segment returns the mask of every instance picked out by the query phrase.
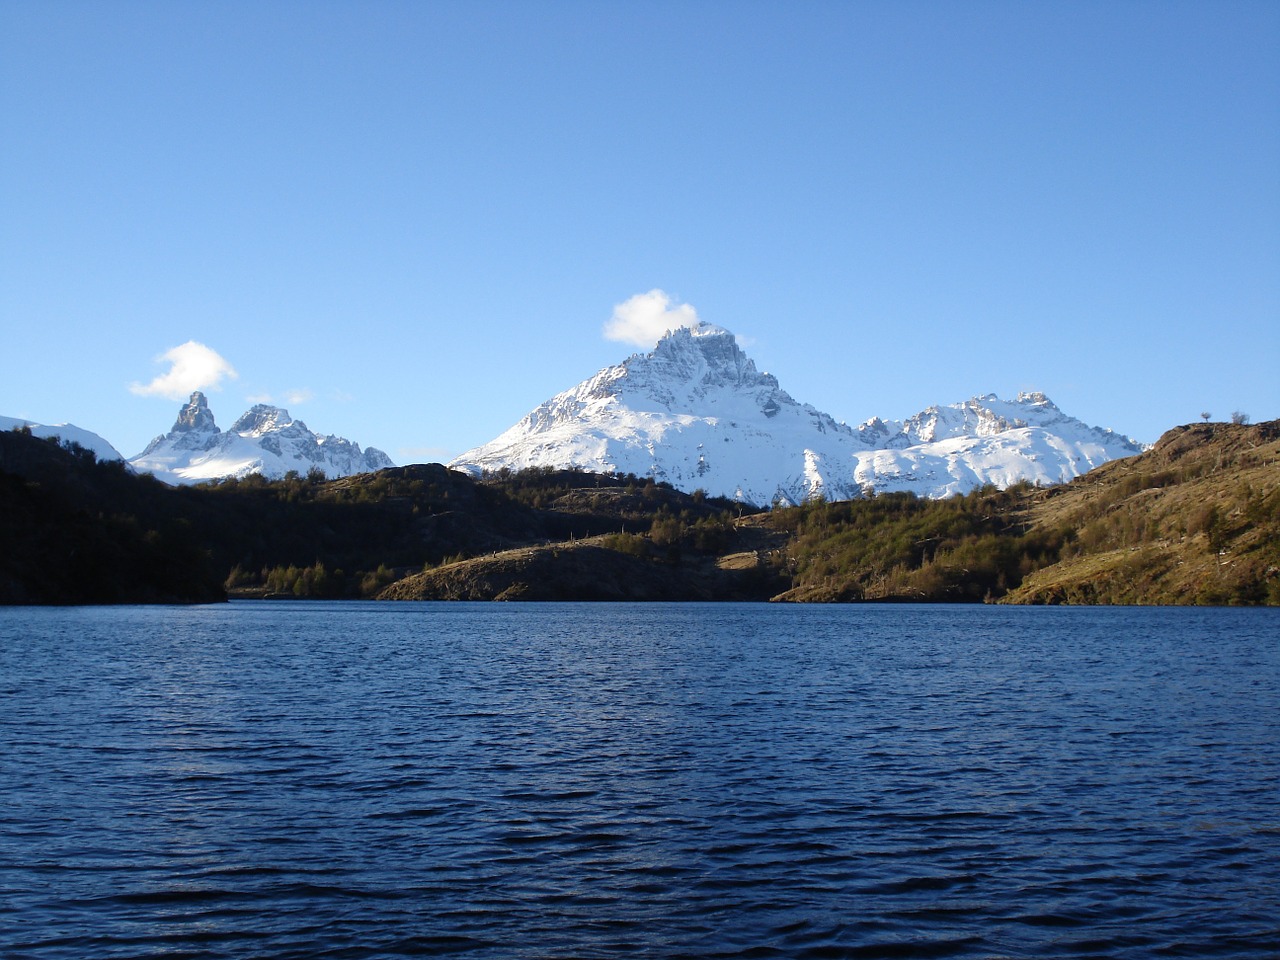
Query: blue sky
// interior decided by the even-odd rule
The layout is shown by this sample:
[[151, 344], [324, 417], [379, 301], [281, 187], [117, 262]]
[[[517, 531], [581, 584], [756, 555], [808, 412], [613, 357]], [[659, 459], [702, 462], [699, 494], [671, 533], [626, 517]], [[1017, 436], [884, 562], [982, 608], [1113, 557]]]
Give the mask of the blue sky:
[[[3, 2], [0, 12], [0, 414], [91, 428], [130, 456], [171, 425], [179, 404], [148, 386], [180, 359], [212, 378], [220, 363], [235, 370], [206, 389], [221, 426], [268, 396], [314, 428], [385, 449], [397, 462], [444, 459], [490, 439], [539, 403], [638, 348], [603, 336], [615, 306], [652, 289], [739, 335], [749, 355], [795, 397], [852, 423], [990, 392], [1044, 391], [1068, 413], [1146, 441], [1200, 413], [1280, 415], [1280, 3], [592, 2]], [[219, 359], [170, 352], [194, 341]]]

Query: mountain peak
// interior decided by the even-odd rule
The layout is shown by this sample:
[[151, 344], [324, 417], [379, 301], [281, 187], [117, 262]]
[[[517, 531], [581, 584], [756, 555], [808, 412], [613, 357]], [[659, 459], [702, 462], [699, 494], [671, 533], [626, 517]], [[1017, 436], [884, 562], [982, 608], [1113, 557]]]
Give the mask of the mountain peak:
[[214, 417], [208, 406], [207, 400], [204, 394], [198, 390], [191, 394], [186, 405], [182, 407], [170, 433], [174, 435], [196, 432], [218, 432]]
[[1039, 406], [1055, 410], [1059, 409], [1043, 392], [1037, 391], [1020, 391], [1017, 395], [1016, 402], [1030, 405]]
[[253, 406], [232, 425], [231, 431], [243, 436], [258, 437], [270, 432], [283, 429], [295, 423], [286, 409], [260, 403]]
[[[667, 333], [649, 354], [635, 354], [621, 365], [626, 382], [622, 387], [645, 392], [665, 405], [680, 401], [689, 393], [700, 398], [717, 389], [778, 392], [778, 383], [772, 375], [760, 373], [753, 362], [740, 348], [734, 335], [728, 329], [701, 322], [697, 327], [681, 327]], [[761, 407], [771, 398], [760, 399]]]

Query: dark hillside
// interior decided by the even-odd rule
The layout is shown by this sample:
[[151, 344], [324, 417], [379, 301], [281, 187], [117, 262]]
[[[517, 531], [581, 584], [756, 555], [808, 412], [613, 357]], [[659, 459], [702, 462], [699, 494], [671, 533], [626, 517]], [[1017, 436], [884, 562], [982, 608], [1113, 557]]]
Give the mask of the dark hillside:
[[[194, 521], [210, 542], [215, 561], [228, 568], [232, 590], [246, 596], [285, 592], [300, 596], [373, 596], [398, 578], [454, 562], [532, 546], [577, 542], [602, 535], [632, 536], [633, 532], [648, 531], [657, 516], [681, 533], [720, 514], [718, 503], [632, 479], [569, 471], [530, 470], [477, 480], [437, 464], [400, 467], [332, 481], [298, 478], [269, 482], [257, 476], [194, 490], [203, 510], [213, 509], [211, 522]], [[229, 536], [218, 530], [228, 512], [239, 535]]]
[[205, 602], [225, 599], [224, 572], [211, 561], [191, 523], [185, 517], [174, 492], [153, 479], [131, 475], [120, 461], [98, 463], [90, 450], [35, 438], [25, 431], [0, 432], [0, 603], [82, 603]]
[[0, 442], [0, 601], [11, 603], [85, 603], [203, 601], [226, 599], [225, 585], [305, 596], [368, 596], [395, 578], [394, 570], [505, 547], [545, 536], [545, 526], [536, 512], [439, 465], [404, 467], [336, 481], [292, 476], [274, 483], [259, 477], [196, 487], [171, 488], [146, 475], [135, 475], [119, 462], [96, 462], [91, 452], [43, 441], [21, 432], [2, 432]]
[[[258, 476], [190, 489], [194, 522], [233, 585], [305, 596], [355, 596], [372, 594], [377, 577], [385, 582], [395, 569], [440, 562], [447, 557], [498, 549], [540, 534], [536, 513], [496, 493], [480, 488], [466, 476], [438, 465], [414, 465], [330, 481], [314, 477], [267, 481]], [[320, 572], [322, 584], [311, 583], [302, 571]]]
[[[270, 481], [258, 476], [193, 487], [171, 488], [116, 463], [96, 463], [91, 453], [10, 432], [0, 442], [0, 489], [5, 494], [0, 525], [0, 601], [11, 603], [202, 601], [232, 596], [370, 597], [403, 577], [465, 560], [604, 537], [601, 562], [550, 571], [546, 557], [522, 566], [525, 579], [508, 595], [609, 596], [618, 592], [591, 580], [615, 577], [650, 596], [715, 596], [715, 584], [690, 587], [682, 560], [705, 562], [728, 540], [730, 508], [735, 516], [742, 508], [631, 477], [600, 476], [577, 471], [530, 471], [494, 476], [481, 482], [437, 464], [407, 466], [330, 481], [317, 474]], [[731, 575], [733, 597], [752, 573]], [[764, 598], [777, 591], [757, 584], [749, 593]], [[576, 554], [551, 550], [551, 561]]]

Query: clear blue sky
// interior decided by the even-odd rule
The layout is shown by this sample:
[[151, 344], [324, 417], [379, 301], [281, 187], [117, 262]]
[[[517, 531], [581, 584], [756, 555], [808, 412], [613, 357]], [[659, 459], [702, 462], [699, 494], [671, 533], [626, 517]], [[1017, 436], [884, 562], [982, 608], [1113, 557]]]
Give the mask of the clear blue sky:
[[749, 354], [795, 397], [848, 421], [900, 416], [990, 391], [1043, 390], [1068, 413], [1147, 441], [1202, 412], [1280, 417], [1280, 3], [1268, 2], [483, 2], [79, 2], [0, 0], [0, 414], [85, 426], [131, 455], [172, 424], [179, 404], [143, 387], [170, 369], [156, 358], [191, 340], [210, 348], [238, 373], [206, 391], [225, 428], [256, 398], [270, 397], [314, 429], [383, 448], [398, 462], [448, 458], [499, 433], [543, 400], [637, 349], [602, 336], [615, 305], [656, 288], [741, 337]]

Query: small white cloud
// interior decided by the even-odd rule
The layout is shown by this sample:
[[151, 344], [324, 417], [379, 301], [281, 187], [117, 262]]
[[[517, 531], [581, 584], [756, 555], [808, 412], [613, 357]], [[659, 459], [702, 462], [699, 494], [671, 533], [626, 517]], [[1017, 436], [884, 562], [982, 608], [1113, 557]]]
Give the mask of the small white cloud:
[[157, 377], [148, 384], [133, 383], [128, 387], [132, 393], [143, 396], [159, 396], [176, 401], [185, 400], [194, 391], [208, 389], [219, 389], [223, 377], [237, 379], [238, 375], [227, 360], [207, 346], [195, 341], [189, 341], [157, 357], [155, 362], [172, 364], [169, 371]]
[[660, 289], [653, 289], [647, 293], [638, 294], [615, 306], [612, 317], [604, 326], [604, 335], [606, 339], [630, 343], [645, 347], [653, 347], [667, 331], [683, 327], [696, 327], [699, 322], [695, 308], [688, 304], [674, 304], [669, 295]]
[[273, 401], [272, 395], [268, 393], [259, 393], [246, 396], [245, 401], [251, 404], [271, 404]]

